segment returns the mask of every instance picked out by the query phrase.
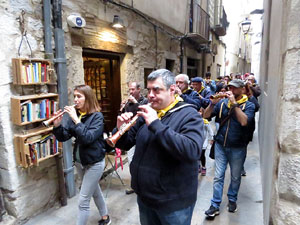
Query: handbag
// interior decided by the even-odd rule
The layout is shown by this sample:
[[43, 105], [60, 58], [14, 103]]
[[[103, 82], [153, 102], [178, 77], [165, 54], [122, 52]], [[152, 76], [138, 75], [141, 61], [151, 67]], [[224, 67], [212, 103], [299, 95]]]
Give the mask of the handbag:
[[214, 140], [212, 145], [211, 146], [209, 156], [211, 159], [215, 159], [215, 140]]

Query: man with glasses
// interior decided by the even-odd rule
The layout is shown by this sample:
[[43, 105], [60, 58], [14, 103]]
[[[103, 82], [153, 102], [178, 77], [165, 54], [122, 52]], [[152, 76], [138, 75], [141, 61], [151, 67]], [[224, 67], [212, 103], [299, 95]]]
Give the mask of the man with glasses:
[[[197, 196], [198, 178], [198, 160], [200, 157], [204, 138], [203, 135], [203, 120], [195, 108], [192, 105], [184, 103], [181, 98], [175, 95], [176, 86], [174, 74], [166, 69], [160, 69], [151, 73], [147, 78], [148, 100], [151, 105], [145, 105], [139, 106], [140, 111], [138, 111], [139, 118], [133, 127], [121, 137], [116, 146], [123, 149], [129, 149], [131, 146], [136, 145], [135, 153], [130, 168], [132, 178], [131, 183], [132, 187], [137, 195], [137, 199], [140, 215], [140, 221], [142, 225], [172, 224], [173, 225], [185, 225], [190, 224]], [[133, 113], [125, 113], [118, 116], [117, 125], [118, 129], [125, 123], [129, 122]]]

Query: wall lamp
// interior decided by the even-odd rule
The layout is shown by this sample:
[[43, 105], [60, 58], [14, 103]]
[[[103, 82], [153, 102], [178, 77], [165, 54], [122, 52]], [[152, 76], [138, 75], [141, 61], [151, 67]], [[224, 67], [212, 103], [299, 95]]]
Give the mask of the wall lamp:
[[251, 25], [251, 21], [248, 20], [248, 18], [246, 18], [245, 21], [244, 20], [241, 24], [243, 33], [246, 34], [249, 32]]
[[123, 28], [124, 27], [124, 23], [122, 19], [117, 15], [114, 15], [112, 27], [117, 28]]

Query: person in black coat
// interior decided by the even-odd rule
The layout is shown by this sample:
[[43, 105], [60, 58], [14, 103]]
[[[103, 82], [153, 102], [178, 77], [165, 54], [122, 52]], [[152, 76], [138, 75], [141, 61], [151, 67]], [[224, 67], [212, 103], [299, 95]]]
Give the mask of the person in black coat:
[[[147, 78], [148, 100], [151, 106], [147, 105], [139, 106], [140, 111], [136, 112], [139, 117], [135, 125], [118, 140], [116, 147], [127, 150], [136, 144], [136, 150], [130, 165], [131, 179], [131, 185], [137, 195], [137, 199], [140, 215], [140, 221], [142, 225], [172, 224], [173, 225], [185, 225], [190, 224], [197, 196], [198, 180], [198, 164], [204, 139], [203, 128], [203, 120], [193, 105], [182, 101], [183, 99], [175, 95], [176, 87], [174, 74], [166, 69], [159, 69], [151, 73]], [[129, 112], [118, 116], [117, 124], [117, 128], [122, 130], [121, 126], [130, 121], [133, 113]]]
[[[87, 224], [90, 208], [90, 199], [93, 197], [101, 218], [98, 225], [105, 225], [110, 224], [110, 220], [104, 198], [99, 185], [99, 181], [102, 175], [105, 165], [105, 143], [103, 139], [104, 118], [100, 110], [99, 104], [93, 91], [89, 85], [80, 85], [75, 87], [74, 92], [74, 102], [76, 106], [65, 106], [64, 109], [68, 116], [66, 120], [62, 121], [63, 117], [61, 116], [54, 121], [54, 126], [53, 133], [57, 139], [59, 141], [63, 142], [68, 140], [72, 137], [75, 137], [74, 154], [74, 159], [78, 174], [83, 176], [79, 199], [79, 212], [77, 218], [77, 225], [83, 225]], [[60, 114], [61, 110], [54, 114]]]

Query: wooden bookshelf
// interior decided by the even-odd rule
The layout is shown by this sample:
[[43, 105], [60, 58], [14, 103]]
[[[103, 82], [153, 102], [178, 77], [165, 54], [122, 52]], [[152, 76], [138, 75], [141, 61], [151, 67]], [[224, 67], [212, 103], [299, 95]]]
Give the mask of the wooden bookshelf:
[[43, 59], [38, 59], [18, 58], [12, 58], [13, 83], [13, 84], [20, 85], [30, 85], [34, 84], [38, 85], [50, 83], [50, 75], [49, 71], [51, 70], [51, 61]]
[[12, 122], [16, 125], [20, 126], [43, 121], [51, 117], [54, 112], [58, 110], [58, 94], [52, 93], [48, 93], [46, 94], [41, 94], [21, 96], [15, 96], [11, 97], [11, 110]]
[[22, 167], [27, 168], [33, 166], [38, 166], [40, 162], [53, 157], [60, 154], [62, 150], [62, 143], [58, 142], [55, 137], [52, 133], [53, 127], [49, 128], [40, 128], [33, 130], [26, 134], [16, 134], [14, 137], [15, 152], [17, 164]]

